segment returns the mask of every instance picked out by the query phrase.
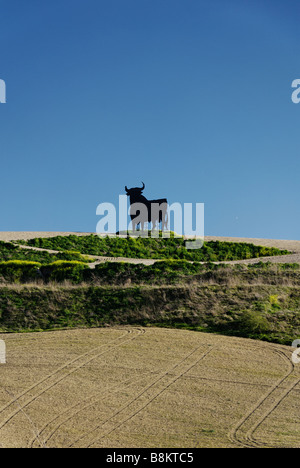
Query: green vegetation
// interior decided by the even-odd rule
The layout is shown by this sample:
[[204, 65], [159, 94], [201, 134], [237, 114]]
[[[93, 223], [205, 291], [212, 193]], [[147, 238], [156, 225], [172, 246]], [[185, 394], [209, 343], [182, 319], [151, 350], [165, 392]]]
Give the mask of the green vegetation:
[[[183, 239], [173, 237], [169, 239], [129, 238], [102, 238], [92, 235], [80, 237], [73, 236], [31, 240], [26, 243], [30, 246], [60, 251], [56, 253], [24, 249], [11, 243], [0, 243], [0, 332], [43, 330], [71, 327], [95, 327], [120, 324], [175, 327], [258, 339], [288, 344], [300, 335], [300, 264], [280, 264], [260, 261], [254, 264], [226, 264], [221, 262], [246, 258], [284, 254], [289, 252], [242, 243], [208, 242], [200, 250], [185, 250]], [[152, 265], [112, 262], [99, 263], [93, 268], [87, 263], [93, 260], [83, 255], [93, 255], [160, 259]]]
[[225, 261], [237, 260], [270, 256], [289, 254], [287, 250], [282, 251], [276, 248], [271, 248], [245, 243], [219, 242], [220, 241], [205, 242], [201, 249], [188, 250], [185, 246], [185, 240], [181, 237], [159, 238], [130, 237], [126, 238], [116, 237], [100, 237], [95, 235], [83, 236], [70, 235], [72, 236], [61, 236], [50, 238], [38, 238], [27, 241], [25, 245], [54, 250], [74, 250], [88, 255], [131, 258], [170, 259], [185, 260], [202, 262]]
[[87, 263], [91, 261], [90, 257], [83, 256], [80, 252], [76, 251], [70, 251], [66, 250], [56, 253], [50, 253], [46, 251], [37, 251], [30, 249], [25, 249], [11, 243], [0, 241], [0, 261], [5, 262], [3, 261], [17, 260], [33, 262], [38, 262], [43, 264], [47, 264], [52, 263], [56, 261], [62, 260], [67, 261], [78, 261]]
[[[208, 332], [259, 339], [290, 345], [295, 338], [300, 336], [300, 287], [277, 285], [254, 285], [241, 284], [234, 286], [209, 283], [205, 284], [183, 284], [159, 286], [131, 285], [126, 287], [100, 286], [85, 284], [75, 286], [52, 283], [47, 286], [30, 285], [0, 286], [0, 332], [34, 331], [74, 327], [98, 327], [112, 325], [129, 325], [175, 327]], [[273, 309], [270, 297], [277, 294], [280, 308]]]
[[300, 264], [276, 264], [259, 262], [256, 264], [235, 264], [237, 265], [206, 263], [204, 264], [196, 262], [192, 263], [186, 261], [166, 260], [164, 261], [157, 261], [153, 265], [131, 264], [123, 262], [108, 262], [97, 265], [95, 269], [83, 272], [82, 281], [86, 281], [106, 285], [125, 285], [129, 283], [134, 284], [147, 284], [151, 285], [170, 284], [187, 284], [196, 283], [200, 285], [204, 283], [231, 284], [237, 284], [241, 283], [246, 284], [278, 284], [291, 282], [300, 286]]
[[41, 276], [44, 282], [62, 282], [69, 281], [73, 283], [77, 284], [83, 281], [85, 277], [84, 273], [86, 272], [86, 277], [91, 272], [90, 268], [85, 264], [81, 262], [75, 261], [57, 261], [48, 265], [45, 265], [40, 268]]
[[17, 260], [12, 260], [5, 262], [0, 262], [0, 279], [5, 282], [12, 283], [23, 283], [30, 282], [38, 278], [38, 272], [41, 264], [37, 262], [33, 262]]
[[[300, 286], [300, 264], [273, 264], [269, 262], [253, 264], [237, 264], [233, 265], [220, 263], [205, 263], [171, 260], [157, 261], [153, 265], [135, 264], [123, 262], [106, 262], [96, 265], [93, 270], [86, 263], [75, 261], [58, 261], [47, 264], [42, 264], [35, 262], [17, 261], [0, 262], [0, 282], [17, 283], [28, 283], [37, 280], [40, 284], [44, 283], [55, 282], [59, 283], [67, 281], [72, 284], [88, 283], [93, 285], [116, 286], [125, 286], [129, 284], [147, 285], [176, 284], [208, 283], [227, 284], [283, 284], [290, 282]], [[278, 294], [269, 297], [272, 308], [278, 308]]]

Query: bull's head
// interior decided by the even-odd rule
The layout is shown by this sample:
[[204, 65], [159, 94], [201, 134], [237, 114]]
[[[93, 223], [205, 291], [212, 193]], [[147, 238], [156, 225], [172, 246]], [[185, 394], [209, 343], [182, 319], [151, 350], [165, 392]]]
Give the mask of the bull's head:
[[125, 185], [125, 190], [127, 194], [127, 196], [131, 196], [135, 197], [141, 195], [144, 189], [145, 189], [145, 185], [142, 181], [143, 185], [143, 187], [141, 188], [137, 187], [129, 189]]

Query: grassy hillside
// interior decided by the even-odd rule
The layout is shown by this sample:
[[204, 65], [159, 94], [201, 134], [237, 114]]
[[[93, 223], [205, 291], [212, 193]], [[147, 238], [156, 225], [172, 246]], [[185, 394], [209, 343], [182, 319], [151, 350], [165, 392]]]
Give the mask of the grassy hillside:
[[56, 253], [50, 253], [46, 251], [37, 251], [29, 249], [27, 250], [13, 244], [14, 243], [0, 241], [0, 262], [4, 262], [14, 260], [34, 262], [38, 262], [42, 264], [47, 264], [52, 263], [56, 261], [77, 261], [89, 263], [92, 260], [88, 257], [80, 254], [80, 252], [66, 250]]
[[[235, 266], [202, 266], [195, 275], [180, 269], [175, 272], [169, 266], [158, 264], [158, 268], [125, 264], [107, 264], [98, 269], [103, 273], [89, 282], [76, 284], [51, 282], [47, 285], [1, 285], [0, 290], [0, 331], [40, 330], [73, 327], [94, 327], [117, 324], [144, 325], [151, 325], [186, 328], [201, 331], [223, 333], [229, 335], [248, 337], [289, 344], [300, 334], [300, 271], [298, 265], [264, 265], [239, 267]], [[159, 282], [158, 270], [164, 279]]]
[[246, 259], [289, 254], [289, 251], [272, 248], [245, 243], [221, 242], [217, 241], [205, 242], [201, 249], [189, 250], [185, 247], [185, 240], [181, 237], [159, 238], [127, 237], [129, 238], [113, 237], [100, 237], [95, 235], [81, 236], [72, 235], [70, 236], [61, 236], [50, 238], [38, 238], [27, 241], [25, 245], [54, 250], [67, 250], [76, 251], [90, 255], [116, 257], [160, 259], [183, 259], [191, 261], [207, 262], [212, 261], [225, 261]]
[[[212, 262], [284, 254], [289, 252], [244, 243], [206, 242], [202, 249], [189, 251], [185, 248], [183, 238], [164, 239], [134, 238], [101, 238], [93, 235], [80, 237], [74, 236], [34, 239], [27, 242], [30, 246], [61, 251], [57, 254], [41, 251], [27, 250], [9, 243], [0, 243], [0, 331], [5, 332], [81, 327], [95, 327], [118, 324], [143, 325], [175, 327], [254, 338], [288, 344], [300, 335], [300, 265], [264, 263], [230, 265]], [[101, 263], [90, 269], [85, 254], [161, 259], [152, 265], [112, 262]]]

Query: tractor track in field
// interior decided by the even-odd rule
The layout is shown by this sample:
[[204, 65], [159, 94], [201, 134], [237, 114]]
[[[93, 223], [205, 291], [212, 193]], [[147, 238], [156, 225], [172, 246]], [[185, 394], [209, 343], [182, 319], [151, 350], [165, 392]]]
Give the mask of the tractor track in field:
[[[297, 386], [300, 382], [300, 378], [297, 378], [291, 382], [286, 385], [288, 386], [282, 388], [279, 396], [277, 396], [276, 400], [272, 403], [268, 409], [266, 409], [253, 425], [246, 435], [247, 441], [249, 441], [252, 446], [256, 448], [265, 447], [264, 443], [255, 439], [254, 434], [259, 428], [276, 409], [291, 392], [295, 390]], [[288, 378], [293, 376], [295, 370], [295, 366], [290, 357], [289, 359], [284, 352], [280, 350], [274, 350], [289, 363], [291, 370], [286, 375], [283, 379], [283, 383], [288, 380]], [[273, 448], [277, 448], [278, 446], [272, 444], [267, 447]]]
[[[20, 409], [20, 410], [24, 415], [29, 422], [30, 425], [33, 433], [38, 440], [39, 440], [39, 433], [37, 428], [32, 420], [24, 410], [21, 406]], [[3, 390], [9, 395], [9, 396], [14, 398], [14, 394], [13, 396], [12, 393], [6, 389]], [[44, 442], [42, 441], [40, 441], [40, 446], [44, 448], [46, 447]], [[1, 448], [1, 444], [0, 446]]]
[[[186, 385], [186, 380], [195, 379], [200, 381], [187, 388], [204, 389], [203, 402], [210, 397], [227, 411], [226, 429], [224, 433], [224, 445], [249, 448], [282, 448], [288, 445], [299, 446], [297, 439], [293, 434], [286, 439], [277, 434], [274, 417], [285, 415], [285, 408], [296, 408], [296, 399], [300, 389], [300, 370], [293, 364], [288, 347], [274, 344], [240, 339], [231, 342], [230, 348], [220, 339], [212, 340], [206, 335], [204, 339], [193, 341], [189, 348], [175, 357], [170, 347], [168, 353], [169, 359], [158, 366], [145, 367], [141, 364], [137, 367], [121, 366], [122, 371], [112, 375], [106, 373], [112, 360], [119, 363], [119, 352], [123, 354], [129, 348], [131, 354], [139, 343], [145, 343], [144, 329], [137, 327], [117, 327], [113, 330], [120, 332], [113, 339], [107, 336], [107, 342], [86, 352], [67, 362], [18, 394], [9, 386], [1, 388], [12, 398], [0, 411], [0, 427], [4, 439], [14, 433], [15, 427], [24, 426], [20, 434], [24, 434], [23, 441], [28, 448], [56, 448], [63, 444], [64, 448], [83, 448], [108, 447], [125, 434], [135, 433], [138, 429], [140, 419], [152, 421], [171, 398], [172, 402]], [[87, 366], [83, 372], [95, 371], [88, 364], [98, 357], [115, 349], [120, 351], [105, 359], [106, 379], [95, 380], [95, 385], [76, 391], [76, 399], [61, 399], [59, 412], [56, 408], [43, 412], [51, 396], [55, 401], [68, 383], [64, 380], [71, 376], [76, 382], [82, 375], [79, 370]], [[203, 444], [203, 435], [200, 429], [191, 442], [195, 449]], [[232, 410], [242, 394], [243, 409], [232, 414]], [[248, 360], [252, 363], [250, 369], [258, 368], [259, 374], [248, 374]], [[226, 372], [233, 359], [236, 364], [231, 375]], [[156, 348], [153, 344], [144, 348], [149, 355]], [[199, 420], [208, 421], [206, 412], [201, 415], [200, 409]], [[232, 394], [235, 385], [245, 386]], [[264, 441], [264, 431], [270, 429], [275, 432], [270, 432]], [[247, 404], [248, 392], [252, 403]], [[37, 410], [44, 416], [39, 418]], [[242, 374], [235, 374], [241, 368]], [[218, 363], [223, 356], [224, 362]], [[235, 361], [241, 361], [240, 367]], [[70, 376], [77, 371], [78, 375]]]
[[[271, 350], [275, 353], [288, 364], [289, 369], [283, 377], [273, 385], [239, 422], [231, 431], [229, 435], [229, 439], [240, 446], [251, 448], [266, 447], [266, 444], [260, 442], [254, 439], [254, 434], [261, 425], [272, 413], [280, 404], [295, 388], [300, 383], [300, 377], [291, 383], [288, 383], [288, 379], [291, 378], [295, 370], [295, 366], [292, 362], [282, 350], [274, 348]], [[268, 445], [268, 448], [273, 448], [273, 446]]]
[[[145, 333], [145, 330], [136, 328], [137, 329], [129, 329], [119, 337], [107, 343], [85, 353], [68, 362], [43, 378], [28, 388], [23, 392], [15, 397], [0, 409], [0, 431], [17, 415], [35, 401], [43, 394], [86, 365], [103, 355], [135, 339], [142, 334]], [[13, 406], [16, 408], [8, 414], [3, 419], [3, 415]], [[23, 398], [34, 390], [35, 390], [33, 395], [24, 401]], [[128, 335], [133, 335], [131, 338], [125, 339]], [[120, 343], [114, 344], [120, 340], [122, 340]], [[102, 348], [107, 348], [101, 352]], [[74, 365], [75, 363], [75, 367], [70, 367]]]
[[[213, 348], [201, 354], [200, 358], [194, 362], [187, 368], [181, 370], [182, 365], [201, 348], [206, 345], [202, 344], [169, 370], [160, 373], [156, 373], [156, 378], [149, 384], [137, 395], [111, 416], [100, 424], [85, 433], [69, 446], [71, 447], [85, 439], [95, 432], [100, 431], [103, 427], [102, 434], [98, 437], [94, 438], [92, 442], [86, 442], [89, 448], [100, 440], [108, 436], [125, 423], [133, 418], [150, 404], [174, 383], [182, 377], [194, 377], [184, 375], [211, 352]], [[288, 362], [290, 368], [286, 375], [278, 382], [274, 385], [263, 385], [269, 389], [266, 394], [259, 400], [247, 415], [243, 418], [232, 432], [231, 436], [231, 440], [243, 446], [252, 448], [260, 446], [265, 446], [254, 439], [254, 433], [259, 427], [276, 408], [281, 402], [299, 383], [300, 379], [288, 386], [282, 387], [294, 371], [294, 367], [291, 361], [287, 357], [284, 352], [274, 347], [271, 351]], [[112, 387], [107, 389], [101, 393], [100, 399], [98, 393], [68, 408], [62, 413], [46, 423], [43, 428], [38, 431], [30, 442], [29, 447], [33, 447], [37, 442], [40, 446], [47, 444], [55, 435], [60, 428], [69, 421], [80, 413], [108, 397], [113, 393], [119, 392], [141, 381], [141, 376], [153, 375], [153, 371], [148, 371], [136, 377], [131, 377]], [[167, 376], [172, 377], [170, 381], [166, 382], [162, 389], [149, 396], [149, 399], [139, 405], [126, 416], [127, 409], [135, 405], [148, 391], [154, 387]], [[266, 348], [263, 343], [251, 343], [249, 350], [254, 351]], [[270, 405], [269, 401], [273, 393], [280, 389], [280, 398]], [[233, 380], [227, 382], [247, 385], [260, 386], [260, 384], [241, 382]], [[250, 428], [244, 434], [243, 429], [251, 421]], [[110, 423], [113, 425], [108, 430], [104, 427]], [[43, 435], [47, 428], [51, 428], [47, 435]], [[179, 367], [179, 373], [174, 374], [174, 370]], [[213, 382], [219, 379], [205, 379]], [[124, 416], [120, 421], [119, 415]], [[114, 424], [113, 421], [117, 418], [119, 418]]]
[[[213, 346], [203, 352], [203, 348], [206, 345], [201, 344], [190, 353], [177, 363], [165, 371], [160, 373], [158, 377], [149, 384], [144, 387], [138, 394], [108, 418], [86, 432], [72, 443], [68, 448], [74, 447], [79, 448], [90, 448], [99, 441], [107, 437], [136, 416], [153, 402], [157, 398], [161, 395], [173, 384], [194, 367], [202, 360], [213, 350]], [[188, 364], [188, 367], [182, 368], [185, 362], [194, 356], [202, 348], [201, 355], [191, 363]], [[160, 383], [162, 383], [163, 379], [169, 380], [163, 384], [162, 388], [153, 393], [150, 392]], [[95, 436], [90, 441], [90, 436], [99, 431], [99, 435]], [[179, 370], [176, 374], [177, 367]], [[148, 391], [151, 393], [147, 396]]]
[[[140, 378], [142, 374], [137, 377], [131, 377], [122, 381], [116, 385], [109, 388], [104, 391], [105, 392], [101, 391], [101, 397], [99, 397], [99, 392], [67, 408], [57, 416], [48, 421], [38, 432], [32, 440], [28, 443], [28, 448], [33, 448], [37, 442], [41, 447], [40, 436], [49, 428], [48, 434], [43, 436], [43, 441], [45, 445], [58, 431], [61, 427], [69, 421], [80, 413], [111, 396], [114, 393], [116, 393], [130, 387], [130, 386], [135, 384]], [[55, 423], [54, 427], [50, 428], [53, 423]], [[144, 372], [145, 375], [149, 374], [149, 372]]]

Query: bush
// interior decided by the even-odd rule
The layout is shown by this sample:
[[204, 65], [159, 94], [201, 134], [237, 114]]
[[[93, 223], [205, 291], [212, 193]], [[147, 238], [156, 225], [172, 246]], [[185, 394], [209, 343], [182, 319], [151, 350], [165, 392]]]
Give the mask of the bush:
[[245, 337], [250, 337], [256, 338], [262, 334], [268, 334], [271, 330], [271, 326], [266, 317], [262, 312], [253, 310], [245, 310], [240, 312], [239, 317], [229, 324], [230, 329], [236, 334]]
[[2, 276], [4, 280], [13, 283], [21, 283], [31, 281], [40, 278], [39, 271], [41, 264], [37, 262], [30, 262], [18, 260], [11, 260], [13, 261], [0, 262], [0, 276]]
[[84, 272], [90, 268], [84, 263], [77, 261], [57, 261], [47, 265], [41, 266], [40, 270], [44, 280], [47, 282], [52, 281], [62, 282], [66, 280], [70, 281], [77, 284], [84, 280]]

